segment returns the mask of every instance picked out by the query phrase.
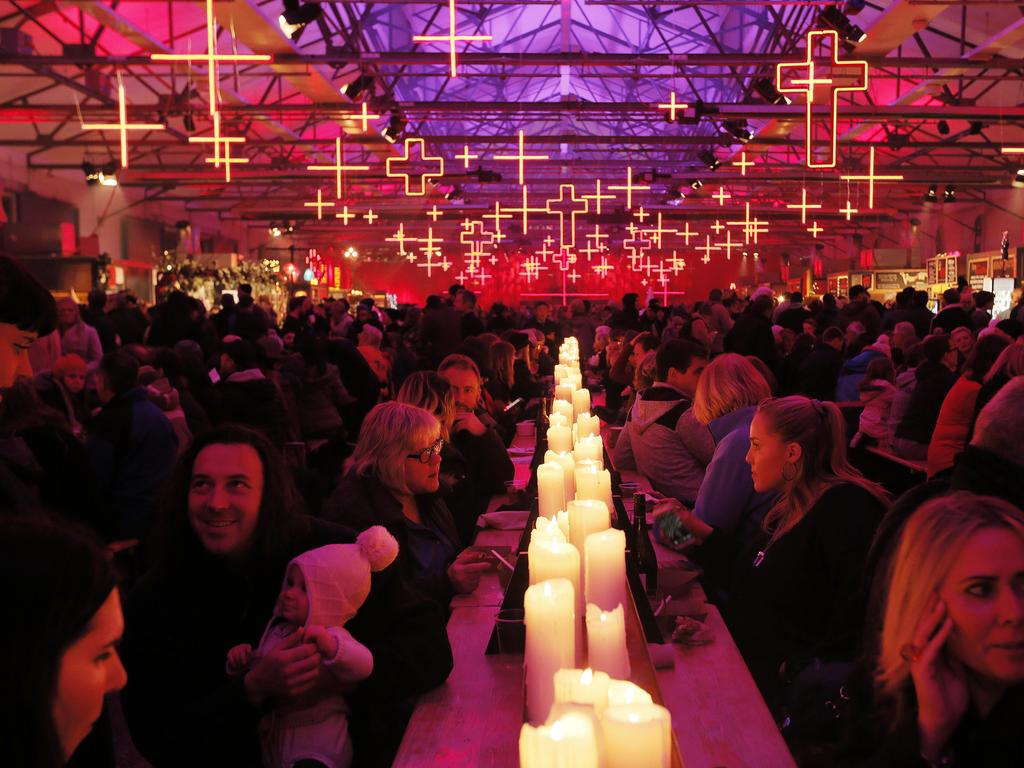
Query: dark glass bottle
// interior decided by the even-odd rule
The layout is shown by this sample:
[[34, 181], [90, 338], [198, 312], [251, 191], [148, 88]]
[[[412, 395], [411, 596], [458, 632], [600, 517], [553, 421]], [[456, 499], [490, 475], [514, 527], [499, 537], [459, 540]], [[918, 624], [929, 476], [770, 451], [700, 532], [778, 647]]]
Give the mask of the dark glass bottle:
[[633, 522], [635, 535], [636, 559], [638, 570], [644, 579], [645, 589], [648, 595], [653, 595], [657, 593], [658, 570], [657, 558], [651, 540], [647, 522], [646, 495], [641, 492], [634, 494], [633, 509]]

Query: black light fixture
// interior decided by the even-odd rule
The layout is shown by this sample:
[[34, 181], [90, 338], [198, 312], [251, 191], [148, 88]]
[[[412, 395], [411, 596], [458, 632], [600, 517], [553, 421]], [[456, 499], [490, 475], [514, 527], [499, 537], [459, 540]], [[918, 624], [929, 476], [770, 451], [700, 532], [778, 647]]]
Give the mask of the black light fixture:
[[971, 121], [969, 124], [969, 133], [972, 135], [977, 135], [981, 134], [984, 128], [984, 124], [980, 121]]
[[764, 100], [771, 104], [778, 105], [788, 105], [792, 103], [791, 99], [784, 94], [778, 91], [774, 83], [767, 78], [757, 78], [752, 83], [752, 87]]
[[689, 185], [691, 189], [695, 191], [699, 191], [703, 187], [704, 183], [701, 179], [696, 179], [691, 181]]
[[907, 147], [909, 144], [910, 138], [908, 134], [904, 134], [895, 129], [889, 133], [887, 138], [889, 146], [894, 149], [899, 149]]
[[191, 112], [186, 112], [183, 116], [183, 126], [186, 132], [190, 133], [194, 133], [196, 130], [196, 125], [193, 117], [192, 116]]
[[343, 86], [339, 89], [341, 93], [349, 98], [353, 101], [357, 101], [365, 92], [369, 91], [369, 96], [373, 96], [373, 91], [375, 80], [371, 75], [362, 74]]
[[956, 202], [956, 193], [954, 185], [947, 185], [944, 190], [943, 201], [945, 203], [951, 203]]
[[848, 15], [855, 15], [861, 12], [866, 6], [866, 0], [847, 0], [845, 4], [845, 13]]
[[829, 6], [822, 10], [818, 18], [819, 25], [835, 30], [845, 42], [853, 44], [859, 43], [866, 39], [867, 35], [861, 28], [853, 24], [846, 15], [837, 6]]
[[703, 163], [704, 163], [708, 170], [715, 171], [721, 164], [721, 162], [710, 149], [705, 149], [698, 153], [698, 159]]
[[665, 204], [671, 206], [676, 207], [682, 204], [686, 197], [678, 187], [673, 186], [668, 188], [665, 200]]
[[86, 161], [82, 163], [82, 168], [87, 185], [91, 186], [99, 184], [99, 169], [91, 162]]
[[449, 192], [445, 194], [445, 199], [452, 204], [461, 205], [464, 201], [464, 195], [461, 186], [456, 185]]
[[496, 183], [502, 181], [502, 176], [500, 173], [485, 169], [482, 167], [478, 166], [477, 170], [472, 174], [477, 176], [478, 181], [481, 183]]
[[383, 138], [390, 143], [395, 143], [401, 138], [405, 131], [407, 123], [400, 113], [396, 111], [392, 113], [387, 127], [382, 132]]
[[950, 128], [948, 122], [944, 120], [940, 120], [937, 124], [937, 129], [939, 134], [943, 136], [947, 136], [950, 132]]
[[81, 164], [87, 186], [98, 186], [116, 187], [118, 184], [116, 173], [119, 168], [119, 164], [114, 159], [102, 165], [98, 166], [91, 162], [85, 161]]
[[937, 202], [937, 184], [931, 184], [928, 189], [924, 196], [924, 201], [927, 203], [933, 203]]
[[320, 18], [322, 14], [322, 9], [319, 3], [308, 2], [303, 4], [298, 0], [284, 0], [284, 11], [278, 18], [279, 25], [283, 33], [292, 40], [298, 40], [306, 26], [310, 23]]
[[723, 122], [723, 127], [725, 131], [737, 139], [740, 143], [745, 144], [749, 143], [753, 137], [752, 133], [748, 128], [746, 119], [736, 119], [734, 120], [727, 120]]

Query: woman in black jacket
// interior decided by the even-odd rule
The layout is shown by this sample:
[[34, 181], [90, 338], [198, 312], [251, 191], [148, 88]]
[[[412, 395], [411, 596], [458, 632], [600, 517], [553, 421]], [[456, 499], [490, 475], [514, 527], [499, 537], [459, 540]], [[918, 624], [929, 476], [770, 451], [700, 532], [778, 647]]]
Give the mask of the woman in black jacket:
[[[260, 717], [271, 710], [275, 698], [333, 683], [330, 675], [322, 674], [315, 646], [308, 643], [261, 657], [241, 681], [226, 675], [226, 651], [243, 640], [256, 645], [273, 610], [287, 563], [299, 553], [330, 543], [350, 543], [356, 539], [353, 531], [304, 516], [282, 459], [262, 435], [242, 427], [222, 427], [198, 437], [176, 466], [154, 548], [156, 567], [143, 578], [128, 600], [123, 655], [130, 681], [123, 694], [125, 716], [136, 747], [154, 766], [260, 766], [258, 727]], [[432, 604], [407, 593], [395, 568], [373, 575], [370, 596], [346, 628], [374, 654], [373, 674], [345, 696], [353, 707], [350, 722], [356, 765], [388, 765], [400, 741], [407, 700], [443, 682], [453, 663], [441, 613]]]
[[480, 573], [490, 567], [478, 554], [462, 550], [455, 523], [444, 501], [438, 496], [441, 468], [441, 452], [444, 446], [439, 422], [430, 412], [407, 404], [391, 402], [378, 405], [369, 414], [351, 459], [351, 468], [322, 509], [324, 518], [361, 530], [373, 525], [384, 525], [399, 542], [398, 566], [408, 586], [446, 611], [453, 594], [473, 592], [479, 582]]
[[721, 534], [686, 511], [678, 513], [685, 526], [704, 542], [696, 557], [711, 573], [731, 571], [731, 591], [725, 619], [769, 707], [780, 711], [785, 691], [784, 679], [791, 680], [814, 660], [852, 662], [858, 656], [863, 628], [862, 570], [873, 535], [888, 505], [884, 491], [850, 466], [845, 453], [845, 423], [839, 409], [832, 403], [792, 396], [767, 400], [760, 405], [750, 427], [750, 448], [747, 455], [756, 492], [779, 492], [779, 499], [764, 519], [762, 535], [734, 560], [720, 543]]

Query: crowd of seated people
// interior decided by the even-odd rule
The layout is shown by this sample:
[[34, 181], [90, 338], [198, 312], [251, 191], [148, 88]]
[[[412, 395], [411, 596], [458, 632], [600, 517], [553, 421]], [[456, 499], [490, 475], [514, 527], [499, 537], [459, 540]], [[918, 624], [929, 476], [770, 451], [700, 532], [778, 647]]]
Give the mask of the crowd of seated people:
[[[244, 285], [214, 313], [184, 293], [172, 292], [148, 310], [129, 296], [58, 303], [14, 262], [0, 258], [0, 562], [25, 632], [5, 633], [5, 706], [30, 703], [32, 728], [11, 709], [0, 727], [17, 765], [113, 764], [112, 727], [104, 696], [117, 690], [127, 729], [117, 731], [152, 765], [256, 766], [270, 754], [298, 756], [293, 728], [317, 729], [298, 714], [338, 707], [347, 726], [294, 765], [388, 765], [417, 696], [444, 681], [454, 663], [444, 628], [452, 597], [474, 591], [487, 564], [471, 548], [479, 517], [513, 474], [506, 446], [543, 394], [563, 337], [578, 338], [586, 385], [605, 392], [600, 414], [619, 436], [609, 449], [616, 467], [642, 473], [661, 498], [655, 513], [675, 516], [694, 537], [690, 556], [800, 764], [998, 765], [1024, 704], [1024, 525], [1019, 436], [1024, 433], [1024, 303], [994, 319], [989, 296], [949, 290], [936, 316], [912, 288], [885, 307], [856, 285], [848, 297], [788, 295], [781, 303], [766, 289], [665, 306], [632, 293], [605, 304], [481, 304], [461, 285], [419, 307], [389, 308], [297, 296], [278, 314]], [[275, 624], [275, 617], [315, 611], [309, 562], [357, 547], [357, 534], [376, 525], [398, 544], [394, 564], [374, 572], [345, 626]], [[879, 454], [921, 469], [909, 490], [877, 471]], [[856, 694], [823, 726], [815, 708], [840, 688]], [[91, 653], [99, 666], [87, 681], [75, 669]], [[38, 564], [55, 557], [68, 566], [57, 573]], [[266, 649], [245, 657], [226, 655], [239, 647]], [[302, 611], [286, 595], [307, 594]], [[288, 630], [266, 645], [272, 626]]]

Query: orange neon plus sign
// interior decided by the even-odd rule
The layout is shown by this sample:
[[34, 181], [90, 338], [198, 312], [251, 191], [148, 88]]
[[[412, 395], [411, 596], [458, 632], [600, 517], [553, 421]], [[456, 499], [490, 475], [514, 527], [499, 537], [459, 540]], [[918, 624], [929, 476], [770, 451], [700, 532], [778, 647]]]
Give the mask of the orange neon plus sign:
[[726, 238], [725, 242], [720, 242], [715, 244], [721, 249], [725, 249], [727, 260], [731, 260], [732, 249], [741, 247], [742, 243], [737, 242], [733, 243], [731, 239], [731, 230], [726, 229]]
[[405, 243], [416, 239], [406, 236], [404, 228], [404, 222], [400, 222], [399, 228], [394, 235], [384, 239], [389, 242], [398, 242], [398, 254], [401, 256], [406, 256]]
[[456, 17], [455, 0], [449, 0], [449, 30], [447, 35], [417, 35], [412, 38], [414, 42], [447, 42], [449, 47], [450, 65], [450, 77], [457, 77], [456, 60], [456, 50], [455, 43], [459, 41], [466, 42], [478, 42], [489, 41], [494, 38], [489, 35], [456, 35]]
[[127, 130], [141, 130], [150, 131], [167, 129], [163, 124], [132, 124], [127, 122], [127, 107], [125, 99], [125, 90], [119, 74], [118, 85], [118, 101], [119, 123], [81, 124], [81, 130], [118, 130], [120, 134], [121, 166], [125, 169], [128, 165]]
[[330, 207], [334, 207], [334, 202], [323, 202], [322, 197], [322, 191], [319, 187], [317, 190], [317, 197], [316, 201], [307, 202], [303, 203], [305, 207], [315, 207], [317, 210], [317, 219], [322, 221], [323, 208]]
[[638, 211], [634, 216], [641, 222], [641, 224], [645, 222], [646, 218], [650, 217], [651, 214], [645, 211], [644, 207], [641, 205]]
[[755, 228], [753, 220], [750, 217], [750, 203], [748, 200], [745, 204], [745, 216], [743, 221], [727, 221], [726, 224], [730, 226], [742, 226], [744, 230], [744, 244], [749, 244]]
[[679, 230], [673, 229], [666, 229], [663, 225], [663, 214], [659, 210], [657, 217], [657, 226], [649, 230], [644, 230], [644, 233], [651, 235], [657, 248], [663, 248], [663, 236], [667, 234], [677, 234]]
[[710, 252], [719, 250], [719, 245], [712, 245], [710, 239], [710, 235], [706, 235], [705, 246], [697, 246], [695, 250], [702, 251], [704, 254], [701, 261], [706, 264], [710, 261]]
[[372, 225], [374, 221], [380, 218], [379, 215], [375, 214], [371, 207], [367, 212], [362, 218]]
[[374, 119], [379, 119], [383, 115], [369, 113], [367, 103], [363, 102], [361, 105], [361, 111], [356, 114], [347, 115], [342, 118], [345, 121], [358, 121], [362, 122], [361, 131], [365, 133], [369, 127], [369, 120]]
[[731, 194], [725, 192], [724, 188], [720, 186], [718, 193], [711, 197], [719, 201], [720, 206], [724, 206], [725, 200], [733, 198]]
[[844, 208], [840, 209], [841, 213], [845, 214], [847, 222], [852, 220], [852, 214], [859, 213], [858, 209], [852, 207], [852, 202], [848, 199]]
[[632, 192], [639, 191], [650, 190], [650, 186], [644, 185], [633, 185], [631, 166], [627, 166], [626, 175], [626, 184], [617, 186], [609, 186], [608, 190], [622, 190], [626, 191], [627, 199], [627, 209], [632, 211]]
[[231, 157], [230, 150], [231, 144], [227, 142], [224, 146], [224, 155], [220, 158], [205, 158], [205, 163], [212, 163], [216, 168], [219, 164], [223, 163], [225, 167], [225, 182], [231, 182], [231, 167], [235, 164], [248, 164], [249, 158], [235, 158]]
[[494, 231], [496, 234], [500, 234], [501, 224], [501, 219], [509, 219], [513, 218], [512, 213], [502, 213], [500, 201], [496, 200], [494, 204], [494, 213], [490, 214], [485, 214], [481, 217], [484, 219], [494, 219]]
[[264, 54], [218, 54], [216, 40], [216, 24], [213, 11], [213, 0], [206, 0], [206, 12], [207, 54], [151, 54], [151, 61], [182, 61], [186, 62], [205, 61], [208, 72], [208, 82], [210, 94], [209, 102], [211, 115], [217, 113], [217, 66], [219, 62], [251, 63], [272, 61], [272, 56]]
[[[231, 143], [243, 143], [247, 140], [243, 137], [226, 137], [221, 135], [221, 113], [219, 112], [213, 114], [213, 136], [205, 137], [192, 136], [188, 138], [188, 143], [213, 143], [214, 153], [213, 161], [214, 167], [219, 167], [221, 163], [221, 145], [223, 144], [227, 152]], [[230, 169], [230, 163], [227, 168], [228, 174]]]
[[[843, 92], [867, 91], [868, 85], [868, 63], [864, 61], [840, 61], [838, 57], [839, 49], [838, 33], [833, 30], [816, 30], [807, 32], [806, 59], [800, 62], [780, 63], [776, 65], [776, 87], [781, 93], [804, 94], [806, 101], [806, 165], [810, 168], [832, 168], [836, 166], [837, 123], [839, 94]], [[830, 103], [829, 123], [830, 139], [829, 154], [826, 162], [816, 162], [812, 150], [814, 129], [813, 112], [814, 104]], [[825, 42], [831, 43], [828, 60], [822, 64], [827, 77], [820, 76], [817, 61], [823, 57]], [[854, 84], [843, 86], [836, 84], [835, 80], [844, 77], [854, 78]], [[784, 85], [788, 78], [790, 85]]]
[[678, 231], [677, 229], [677, 233], [685, 239], [685, 245], [689, 247], [689, 242], [691, 237], [697, 236], [700, 232], [690, 229], [688, 221], [684, 223], [684, 230]]
[[727, 227], [721, 223], [720, 220], [716, 219], [714, 224], [710, 226], [710, 229], [714, 230], [717, 235], [721, 233]]
[[369, 170], [369, 165], [344, 165], [343, 150], [341, 137], [336, 137], [336, 156], [334, 165], [313, 165], [307, 166], [307, 170], [314, 171], [331, 171], [335, 172], [336, 178], [336, 199], [342, 199], [342, 178], [343, 172], [351, 170]]
[[[389, 157], [386, 161], [386, 175], [391, 178], [405, 178], [405, 195], [410, 196], [422, 196], [426, 194], [426, 183], [429, 178], [441, 178], [444, 174], [444, 157], [431, 157], [426, 154], [424, 138], [406, 138], [404, 145], [404, 154], [399, 157]], [[392, 171], [393, 165], [404, 167], [412, 164], [412, 145], [418, 146], [418, 152], [421, 162], [437, 162], [437, 172], [428, 171], [420, 174], [409, 172]], [[419, 191], [412, 191], [410, 183], [412, 176], [417, 176], [419, 180]]]
[[[561, 184], [559, 188], [559, 197], [546, 201], [546, 213], [555, 214], [559, 217], [560, 248], [570, 248], [575, 246], [576, 217], [580, 214], [586, 214], [589, 210], [589, 204], [587, 200], [575, 197], [575, 186], [571, 184]], [[577, 207], [575, 203], [582, 203], [582, 209]], [[566, 222], [566, 213], [569, 217], [568, 228]], [[554, 203], [557, 207], [553, 208]]]
[[526, 155], [524, 144], [524, 133], [521, 128], [518, 133], [518, 155], [495, 155], [494, 160], [509, 160], [518, 162], [518, 184], [524, 184], [524, 163], [528, 160], [545, 160], [549, 159], [549, 155]]
[[802, 188], [802, 200], [801, 204], [787, 204], [786, 207], [790, 209], [797, 209], [801, 210], [801, 224], [807, 224], [807, 211], [810, 209], [822, 209], [822, 204], [807, 204], [807, 192], [806, 188]]
[[601, 277], [605, 277], [607, 272], [611, 271], [614, 267], [608, 263], [606, 257], [602, 255], [600, 264], [592, 266], [592, 270]]
[[896, 181], [904, 179], [903, 175], [882, 175], [880, 176], [875, 174], [875, 147], [869, 147], [869, 170], [867, 175], [849, 175], [839, 177], [843, 180], [852, 181], [868, 181], [869, 199], [869, 209], [874, 209], [874, 187], [876, 181]]
[[459, 160], [463, 160], [465, 169], [469, 169], [469, 161], [473, 159], [479, 159], [479, 156], [472, 154], [470, 154], [468, 145], [464, 145], [464, 149], [462, 154], [456, 154], [455, 159]]
[[732, 165], [740, 167], [742, 176], [746, 176], [746, 171], [748, 167], [752, 167], [756, 164], [752, 161], [747, 161], [746, 156], [746, 152], [742, 151], [740, 154], [741, 158], [739, 161], [734, 161]]
[[432, 221], [436, 223], [438, 219], [442, 216], [444, 212], [437, 208], [437, 204], [434, 204], [431, 209], [426, 215], [430, 217]]
[[358, 215], [354, 212], [349, 212], [347, 205], [344, 205], [341, 213], [335, 213], [335, 219], [343, 219], [343, 225], [347, 226], [350, 220], [356, 217]]
[[823, 228], [819, 227], [816, 221], [812, 221], [812, 226], [807, 228], [807, 231], [811, 233], [814, 238], [817, 239], [819, 233], [824, 232]]
[[522, 208], [506, 208], [506, 210], [512, 213], [521, 213], [522, 230], [522, 234], [527, 234], [528, 228], [528, 213], [546, 213], [548, 208], [532, 208], [528, 206], [528, 185], [522, 185]]
[[689, 104], [681, 103], [676, 101], [676, 95], [673, 91], [671, 94], [669, 103], [661, 103], [657, 104], [657, 109], [667, 109], [669, 113], [668, 122], [676, 122], [676, 112], [679, 110], [684, 110], [688, 108]]
[[594, 212], [598, 215], [602, 215], [602, 209], [601, 200], [611, 200], [615, 199], [615, 195], [601, 195], [601, 185], [602, 181], [599, 177], [596, 181], [596, 190], [594, 195], [582, 195], [583, 199], [595, 201], [595, 207]]

